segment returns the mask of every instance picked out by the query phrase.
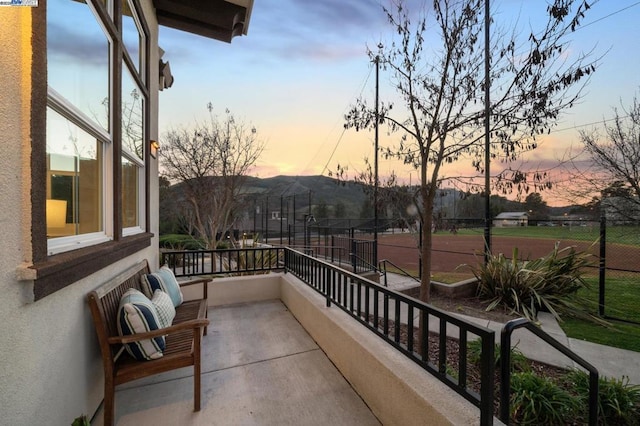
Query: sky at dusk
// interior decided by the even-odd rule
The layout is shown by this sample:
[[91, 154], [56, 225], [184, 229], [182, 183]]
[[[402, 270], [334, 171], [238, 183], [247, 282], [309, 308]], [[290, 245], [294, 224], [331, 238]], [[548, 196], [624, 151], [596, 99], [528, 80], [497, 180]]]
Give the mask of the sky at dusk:
[[[344, 115], [359, 96], [369, 99], [372, 105], [375, 94], [375, 73], [365, 50], [389, 41], [393, 35], [382, 11], [381, 4], [388, 5], [387, 0], [361, 0], [349, 2], [342, 0], [255, 0], [248, 35], [236, 38], [229, 44], [162, 27], [160, 31], [160, 45], [165, 51], [164, 59], [170, 62], [175, 81], [171, 88], [160, 93], [160, 140], [166, 130], [205, 121], [208, 116], [207, 103], [213, 103], [214, 114], [222, 116], [227, 108], [238, 118], [255, 126], [266, 147], [252, 174], [261, 177], [281, 175], [328, 175], [339, 164], [348, 166], [352, 173], [363, 169], [363, 157], [373, 158], [373, 134], [343, 129]], [[544, 139], [539, 148], [527, 155], [520, 166], [525, 169], [551, 168], [573, 147], [574, 151], [579, 145], [578, 130], [591, 130], [613, 116], [613, 107], [629, 106], [640, 85], [640, 51], [636, 42], [640, 37], [640, 0], [594, 0], [579, 30], [572, 34], [568, 57], [592, 50], [594, 57], [603, 56], [586, 89], [581, 103], [566, 113], [556, 130]], [[527, 36], [531, 27], [539, 27], [548, 2], [541, 0], [492, 0], [491, 5], [495, 26], [516, 25]], [[417, 180], [417, 171], [381, 158], [380, 175], [386, 175], [393, 169], [404, 181]], [[389, 76], [380, 71], [380, 100], [394, 99]], [[393, 146], [399, 137], [380, 129], [380, 147]], [[469, 161], [463, 160], [445, 174], [469, 168]], [[561, 183], [564, 178], [558, 173], [556, 180]], [[496, 163], [491, 171], [501, 168]]]

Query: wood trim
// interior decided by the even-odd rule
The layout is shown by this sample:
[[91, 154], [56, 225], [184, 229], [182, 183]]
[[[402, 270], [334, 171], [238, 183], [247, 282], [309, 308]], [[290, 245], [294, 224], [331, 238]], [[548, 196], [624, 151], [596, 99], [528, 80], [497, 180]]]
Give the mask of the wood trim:
[[136, 253], [150, 246], [153, 235], [149, 233], [145, 233], [123, 238], [119, 241], [113, 241], [48, 257], [46, 261], [36, 264], [32, 267], [36, 272], [36, 278], [34, 282], [34, 301], [39, 300], [104, 268], [113, 263]]
[[42, 101], [47, 99], [47, 78], [46, 15], [47, 1], [40, 2], [40, 7], [32, 7], [32, 54], [30, 116], [31, 150], [30, 166], [31, 170], [31, 211], [29, 212], [31, 219], [31, 240], [32, 250], [31, 257], [34, 263], [44, 261], [47, 257], [46, 218], [45, 214], [47, 170], [46, 159], [46, 125], [47, 103]]

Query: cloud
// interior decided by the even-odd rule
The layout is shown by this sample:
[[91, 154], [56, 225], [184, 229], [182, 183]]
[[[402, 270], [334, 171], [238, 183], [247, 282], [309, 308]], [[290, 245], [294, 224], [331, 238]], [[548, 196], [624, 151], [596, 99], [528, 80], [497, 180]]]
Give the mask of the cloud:
[[86, 29], [82, 29], [75, 31], [67, 25], [61, 25], [56, 22], [50, 22], [48, 25], [48, 35], [47, 46], [49, 55], [57, 56], [63, 60], [70, 60], [76, 62], [103, 67], [107, 62], [109, 57], [108, 44], [104, 35], [98, 34], [90, 34]]
[[250, 30], [252, 44], [256, 51], [272, 56], [277, 60], [308, 60], [330, 62], [365, 54], [365, 43], [370, 40], [372, 32], [378, 32], [385, 24], [381, 5], [375, 0], [360, 0], [356, 2], [346, 2], [339, 0], [328, 0], [309, 2], [287, 0], [267, 1], [255, 3]]

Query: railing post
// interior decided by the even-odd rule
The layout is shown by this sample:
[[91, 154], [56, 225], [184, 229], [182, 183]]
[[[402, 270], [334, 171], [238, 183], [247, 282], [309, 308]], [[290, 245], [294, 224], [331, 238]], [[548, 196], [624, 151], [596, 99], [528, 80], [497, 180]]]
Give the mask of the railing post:
[[330, 269], [326, 268], [325, 270], [326, 298], [326, 306], [328, 309], [331, 305], [332, 289], [332, 280], [333, 276]]
[[605, 314], [605, 290], [606, 268], [606, 228], [607, 224], [605, 215], [601, 213], [600, 224], [600, 246], [599, 273], [599, 301], [598, 306], [599, 314], [602, 318]]
[[482, 337], [481, 375], [481, 395], [480, 408], [481, 414], [480, 425], [493, 425], [494, 390], [495, 348], [495, 341], [494, 334], [491, 334], [491, 339], [486, 336]]
[[358, 256], [357, 249], [357, 245], [356, 241], [353, 237], [351, 240], [351, 259], [352, 263], [353, 273], [357, 273], [357, 254]]

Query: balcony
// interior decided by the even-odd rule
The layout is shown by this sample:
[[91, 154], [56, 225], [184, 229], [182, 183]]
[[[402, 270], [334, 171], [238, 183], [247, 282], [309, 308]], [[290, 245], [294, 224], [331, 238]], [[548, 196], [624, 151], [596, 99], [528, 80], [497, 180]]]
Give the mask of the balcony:
[[[480, 412], [476, 406], [372, 332], [343, 310], [335, 306], [328, 307], [326, 298], [290, 273], [272, 273], [264, 275], [215, 279], [209, 286], [211, 324], [203, 345], [202, 410], [194, 414], [191, 369], [182, 369], [119, 387], [116, 396], [117, 425], [172, 424], [351, 424], [355, 425], [388, 424], [480, 424]], [[103, 424], [99, 412], [93, 424]]]

